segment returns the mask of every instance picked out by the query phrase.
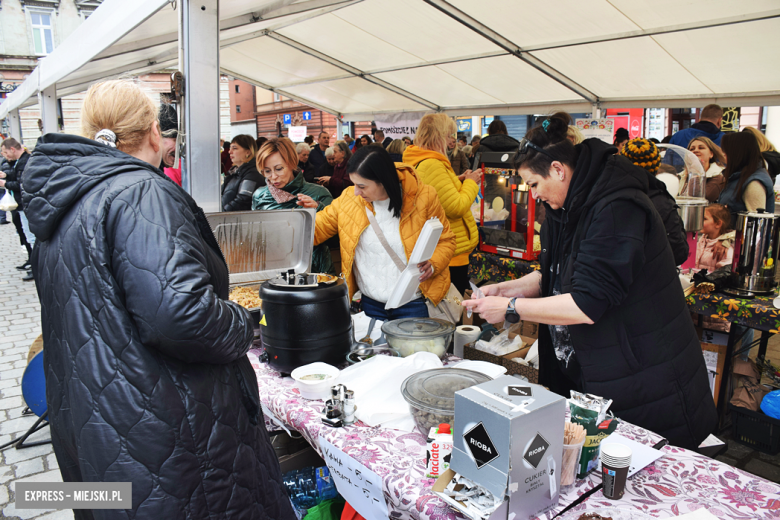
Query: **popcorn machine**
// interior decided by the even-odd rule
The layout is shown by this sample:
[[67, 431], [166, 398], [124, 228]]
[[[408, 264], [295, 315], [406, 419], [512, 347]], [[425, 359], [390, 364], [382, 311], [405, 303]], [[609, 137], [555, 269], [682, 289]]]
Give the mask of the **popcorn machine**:
[[537, 259], [540, 251], [540, 244], [538, 234], [543, 218], [543, 209], [530, 195], [530, 189], [512, 167], [513, 160], [516, 152], [497, 152], [487, 151], [476, 153], [474, 164], [483, 170], [479, 201], [472, 206], [472, 212], [479, 225], [480, 239], [479, 250], [486, 252], [531, 261]]

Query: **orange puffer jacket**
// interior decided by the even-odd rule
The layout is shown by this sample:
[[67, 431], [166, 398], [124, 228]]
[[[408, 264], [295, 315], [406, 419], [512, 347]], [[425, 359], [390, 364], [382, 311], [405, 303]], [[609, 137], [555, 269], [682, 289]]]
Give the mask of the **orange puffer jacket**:
[[[448, 266], [455, 250], [455, 236], [451, 230], [446, 216], [434, 188], [419, 182], [413, 167], [400, 163], [395, 163], [404, 196], [400, 219], [400, 233], [403, 243], [407, 262], [425, 222], [432, 217], [437, 217], [443, 225], [444, 229], [431, 261], [434, 268], [434, 275], [419, 286], [423, 295], [437, 305], [445, 297], [450, 285], [450, 278]], [[342, 271], [348, 284], [350, 299], [357, 289], [353, 268], [356, 247], [363, 231], [370, 225], [365, 209], [367, 207], [373, 211], [373, 206], [361, 197], [355, 195], [354, 188], [348, 187], [337, 199], [316, 215], [315, 246], [338, 234], [340, 241]]]

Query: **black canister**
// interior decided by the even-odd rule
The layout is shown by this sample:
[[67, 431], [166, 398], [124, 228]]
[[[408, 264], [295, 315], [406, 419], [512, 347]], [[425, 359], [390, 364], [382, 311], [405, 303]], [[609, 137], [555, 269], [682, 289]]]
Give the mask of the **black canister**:
[[286, 374], [300, 366], [319, 361], [333, 365], [343, 362], [353, 343], [351, 318], [347, 286], [341, 278], [332, 284], [320, 283], [315, 286], [280, 285], [271, 280], [262, 284], [259, 291], [263, 304], [263, 317], [261, 321], [262, 341], [269, 363], [274, 369]]

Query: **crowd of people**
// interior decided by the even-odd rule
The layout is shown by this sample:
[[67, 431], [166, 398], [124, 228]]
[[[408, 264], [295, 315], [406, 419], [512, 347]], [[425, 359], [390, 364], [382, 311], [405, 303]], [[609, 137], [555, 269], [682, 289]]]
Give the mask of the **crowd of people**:
[[[240, 134], [222, 145], [222, 211], [313, 209], [316, 213], [312, 271], [337, 274], [330, 249], [336, 248], [351, 297], [359, 290], [365, 314], [382, 320], [426, 316], [454, 288], [466, 292], [469, 260], [480, 239], [470, 207], [479, 194], [482, 171], [471, 166], [480, 151], [515, 152], [514, 168], [546, 210], [541, 232], [541, 270], [520, 279], [482, 287], [485, 297], [462, 302], [493, 324], [514, 315], [539, 324], [539, 382], [564, 396], [573, 389], [614, 399], [612, 408], [621, 418], [657, 432], [679, 447], [695, 448], [713, 429], [717, 420], [699, 342], [685, 306], [676, 268], [690, 253], [675, 205], [680, 180], [671, 158], [651, 140], [617, 135], [613, 144], [583, 137], [565, 112], [546, 117], [518, 142], [497, 118], [484, 137], [458, 137], [453, 119], [441, 113], [423, 116], [413, 138], [392, 139], [381, 132], [331, 142], [327, 131], [296, 145], [286, 137], [263, 138]], [[253, 340], [249, 311], [228, 300], [228, 269], [202, 210], [180, 186], [176, 126], [132, 82], [107, 81], [90, 87], [82, 111], [82, 135], [45, 134], [30, 155], [15, 138], [3, 139], [0, 187], [12, 191], [19, 207], [4, 218], [13, 222], [30, 259], [20, 269], [30, 269], [41, 301], [47, 396], [54, 449], [64, 481], [133, 481], [133, 509], [147, 518], [180, 517], [183, 510], [224, 517], [251, 512], [251, 518], [293, 519], [263, 419], [254, 372], [245, 355]], [[774, 208], [773, 184], [780, 157], [770, 142], [755, 129], [726, 133], [720, 131], [721, 108], [711, 104], [702, 111], [702, 121], [664, 140], [691, 150], [706, 176], [708, 206], [696, 256], [697, 267], [713, 269], [729, 263], [734, 213]], [[436, 216], [445, 228], [430, 260], [419, 264], [420, 293], [417, 298], [397, 309], [384, 309], [425, 223]], [[92, 518], [89, 511], [76, 511], [76, 518]]]

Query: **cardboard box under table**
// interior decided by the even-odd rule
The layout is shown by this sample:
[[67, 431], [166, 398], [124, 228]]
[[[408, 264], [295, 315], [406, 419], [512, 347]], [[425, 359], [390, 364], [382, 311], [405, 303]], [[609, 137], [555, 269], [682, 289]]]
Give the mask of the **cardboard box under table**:
[[494, 520], [509, 518], [522, 520], [536, 517], [557, 506], [560, 493], [560, 477], [566, 401], [563, 397], [553, 393], [540, 386], [523, 382], [512, 376], [504, 376], [455, 393], [455, 421], [451, 469], [487, 489], [496, 496], [506, 497], [506, 507], [500, 507], [490, 518]]

